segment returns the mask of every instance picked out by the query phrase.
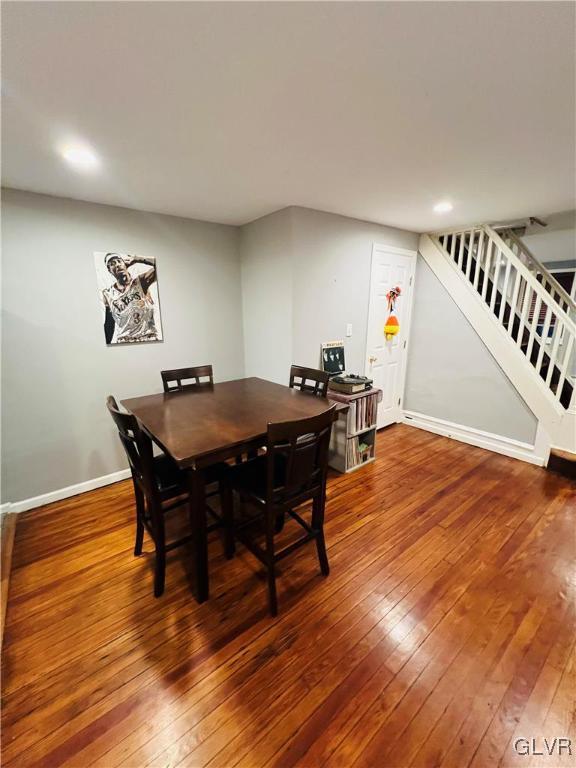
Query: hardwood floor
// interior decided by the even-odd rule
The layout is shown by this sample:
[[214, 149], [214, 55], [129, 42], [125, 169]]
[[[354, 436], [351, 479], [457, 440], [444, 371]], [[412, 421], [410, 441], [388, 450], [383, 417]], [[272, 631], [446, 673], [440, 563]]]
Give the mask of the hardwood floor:
[[19, 516], [4, 642], [2, 763], [5, 768], [33, 767], [251, 766], [502, 766], [574, 765], [568, 754], [536, 757], [514, 753], [515, 739], [534, 739], [538, 751], [545, 752], [543, 739], [570, 737], [576, 754], [575, 714], [574, 485], [568, 480], [539, 468], [405, 426], [395, 426], [378, 435], [378, 460], [360, 472], [329, 479], [326, 532], [332, 574], [326, 580], [319, 574], [314, 545], [282, 563], [278, 583], [280, 616], [273, 620], [267, 615], [266, 584], [257, 561], [241, 547], [234, 561], [224, 561], [219, 539], [210, 544], [211, 599], [199, 607], [191, 597], [187, 550], [176, 550], [168, 562], [165, 595], [154, 600], [149, 540], [142, 557], [133, 558], [134, 512], [131, 485], [126, 481]]
[[17, 515], [12, 513], [4, 513], [0, 517], [1, 551], [1, 566], [0, 570], [1, 592], [0, 631], [0, 649], [2, 645], [6, 611], [9, 591], [9, 584], [11, 572], [11, 564], [15, 532], [17, 519]]

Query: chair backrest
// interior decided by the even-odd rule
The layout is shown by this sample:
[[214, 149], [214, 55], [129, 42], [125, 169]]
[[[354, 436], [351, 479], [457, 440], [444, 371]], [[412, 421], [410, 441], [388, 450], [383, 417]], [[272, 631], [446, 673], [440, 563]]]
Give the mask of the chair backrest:
[[125, 450], [134, 480], [139, 483], [147, 494], [154, 494], [156, 490], [156, 485], [154, 481], [154, 475], [153, 454], [151, 441], [143, 434], [138, 421], [135, 416], [127, 412], [120, 411], [114, 396], [108, 396], [106, 403], [107, 407], [117, 427], [120, 439]]
[[213, 384], [213, 370], [212, 365], [204, 365], [200, 366], [160, 371], [163, 383], [164, 392], [181, 391], [194, 387], [202, 383], [208, 383]]
[[302, 391], [311, 393], [318, 396], [327, 397], [329, 374], [324, 371], [296, 365], [292, 365], [290, 371], [289, 387], [299, 389]]
[[286, 504], [299, 498], [307, 498], [325, 485], [328, 463], [328, 454], [332, 425], [335, 420], [335, 405], [325, 412], [315, 417], [294, 421], [268, 424], [267, 441], [267, 503], [275, 505]]

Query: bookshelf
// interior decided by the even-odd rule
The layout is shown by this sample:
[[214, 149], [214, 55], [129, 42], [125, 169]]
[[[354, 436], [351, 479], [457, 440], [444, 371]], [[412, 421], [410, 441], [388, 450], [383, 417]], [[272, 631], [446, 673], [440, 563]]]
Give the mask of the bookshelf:
[[343, 473], [348, 473], [374, 461], [377, 423], [377, 412], [378, 404], [382, 398], [382, 391], [378, 389], [372, 389], [350, 395], [329, 389], [328, 396], [331, 400], [344, 403], [349, 406], [347, 411], [341, 413], [338, 419], [333, 426], [329, 454], [329, 465], [336, 470]]

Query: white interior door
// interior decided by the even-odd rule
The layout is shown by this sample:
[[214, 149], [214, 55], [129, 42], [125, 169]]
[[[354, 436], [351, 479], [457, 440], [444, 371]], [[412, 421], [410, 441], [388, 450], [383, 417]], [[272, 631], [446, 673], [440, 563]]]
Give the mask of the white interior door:
[[[403, 394], [409, 333], [416, 253], [411, 251], [375, 244], [373, 248], [372, 259], [366, 359], [366, 375], [373, 379], [374, 386], [383, 390], [383, 398], [378, 410], [378, 429], [401, 420], [401, 401]], [[397, 298], [394, 312], [399, 322], [399, 332], [388, 342], [383, 331], [389, 312], [386, 296], [390, 289], [397, 286], [401, 287], [401, 295]]]

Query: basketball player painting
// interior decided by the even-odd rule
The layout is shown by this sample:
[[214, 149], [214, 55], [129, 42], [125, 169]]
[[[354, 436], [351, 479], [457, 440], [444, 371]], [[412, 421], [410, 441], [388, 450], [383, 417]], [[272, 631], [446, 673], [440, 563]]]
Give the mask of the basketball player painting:
[[[106, 253], [104, 261], [108, 271], [116, 280], [111, 287], [103, 290], [102, 294], [105, 310], [104, 331], [107, 344], [150, 341], [158, 341], [158, 336], [154, 316], [154, 303], [149, 291], [150, 287], [156, 280], [155, 260], [136, 256], [127, 256], [116, 253]], [[129, 268], [136, 264], [142, 264], [150, 266], [148, 271], [132, 276]]]

